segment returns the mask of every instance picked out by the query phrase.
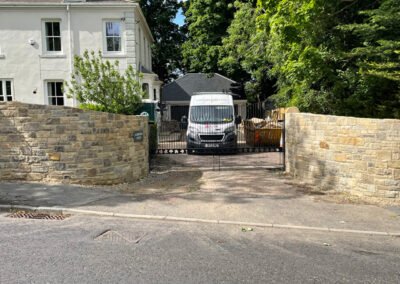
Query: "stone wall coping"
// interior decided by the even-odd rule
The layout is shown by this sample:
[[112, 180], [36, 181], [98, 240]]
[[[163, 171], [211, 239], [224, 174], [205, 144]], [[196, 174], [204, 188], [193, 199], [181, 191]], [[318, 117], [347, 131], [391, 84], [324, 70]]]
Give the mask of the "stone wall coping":
[[359, 117], [347, 116], [327, 115], [320, 114], [308, 113], [301, 112], [299, 113], [289, 113], [285, 114], [287, 117], [294, 116], [316, 117], [334, 118], [339, 119], [353, 119], [366, 121], [367, 120], [377, 122], [387, 121], [390, 122], [395, 122], [400, 123], [400, 119], [396, 119], [386, 118], [383, 119], [379, 118], [367, 118]]
[[111, 113], [104, 112], [92, 110], [85, 110], [74, 107], [66, 106], [44, 105], [34, 104], [24, 103], [16, 101], [11, 101], [13, 102], [0, 102], [0, 110], [2, 106], [10, 107], [23, 107], [31, 109], [52, 109], [57, 110], [64, 109], [72, 111], [77, 113], [98, 114], [96, 115], [103, 114], [109, 114], [117, 116], [127, 117], [131, 118], [135, 118], [139, 120], [143, 120], [147, 121], [149, 117], [145, 116], [135, 115], [130, 115]]

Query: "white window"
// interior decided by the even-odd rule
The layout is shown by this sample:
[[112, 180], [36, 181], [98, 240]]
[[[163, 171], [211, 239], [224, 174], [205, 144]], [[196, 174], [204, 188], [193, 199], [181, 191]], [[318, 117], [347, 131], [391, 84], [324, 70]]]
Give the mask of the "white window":
[[13, 101], [13, 94], [12, 81], [10, 80], [4, 79], [0, 79], [0, 102], [11, 101]]
[[45, 41], [44, 46], [45, 44], [45, 51], [49, 53], [56, 52], [62, 52], [61, 34], [60, 21], [50, 20], [44, 22], [44, 27]]
[[48, 104], [51, 105], [64, 105], [63, 83], [64, 82], [58, 81], [56, 82], [47, 82], [47, 90]]
[[108, 52], [122, 52], [122, 25], [120, 21], [106, 21], [105, 24], [105, 50]]
[[147, 83], [143, 83], [142, 86], [142, 90], [144, 91], [145, 95], [144, 99], [149, 99], [149, 84]]

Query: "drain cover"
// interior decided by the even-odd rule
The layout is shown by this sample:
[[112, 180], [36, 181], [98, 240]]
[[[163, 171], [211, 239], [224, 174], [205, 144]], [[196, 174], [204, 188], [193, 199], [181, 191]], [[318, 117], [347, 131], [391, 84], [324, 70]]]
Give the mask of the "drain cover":
[[94, 240], [99, 241], [107, 241], [117, 243], [121, 243], [121, 242], [137, 244], [142, 240], [145, 235], [146, 234], [135, 234], [125, 233], [123, 234], [119, 232], [111, 230], [106, 230], [100, 234], [96, 237], [95, 236]]
[[63, 220], [70, 216], [71, 215], [64, 215], [62, 214], [56, 215], [44, 213], [34, 212], [30, 212], [18, 211], [20, 212], [15, 212], [8, 215], [7, 216], [7, 217], [14, 218], [36, 219], [55, 220]]

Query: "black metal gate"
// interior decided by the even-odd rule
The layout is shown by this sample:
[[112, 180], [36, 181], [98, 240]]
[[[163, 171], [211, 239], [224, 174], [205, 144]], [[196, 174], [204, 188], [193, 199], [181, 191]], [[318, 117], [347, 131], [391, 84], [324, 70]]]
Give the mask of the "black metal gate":
[[[158, 145], [156, 153], [160, 155], [165, 154], [184, 154], [199, 155], [228, 156], [234, 154], [239, 155], [244, 165], [246, 164], [244, 153], [277, 153], [279, 156], [279, 165], [284, 167], [285, 127], [284, 115], [278, 110], [268, 110], [263, 103], [257, 103], [255, 104], [248, 104], [237, 107], [233, 110], [227, 106], [201, 106], [191, 110], [190, 117], [182, 115], [179, 120], [162, 121], [158, 127]], [[171, 117], [177, 117], [171, 114]]]

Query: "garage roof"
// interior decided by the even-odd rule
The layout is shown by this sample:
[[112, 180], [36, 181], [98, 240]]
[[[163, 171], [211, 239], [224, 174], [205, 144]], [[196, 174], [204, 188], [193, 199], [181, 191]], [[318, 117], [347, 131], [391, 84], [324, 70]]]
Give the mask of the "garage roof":
[[190, 101], [190, 97], [197, 92], [207, 92], [230, 93], [234, 96], [235, 99], [241, 99], [242, 97], [237, 89], [238, 83], [217, 73], [211, 75], [203, 73], [189, 73], [184, 76], [178, 79], [173, 82], [168, 84], [163, 87], [162, 96], [162, 101]]

